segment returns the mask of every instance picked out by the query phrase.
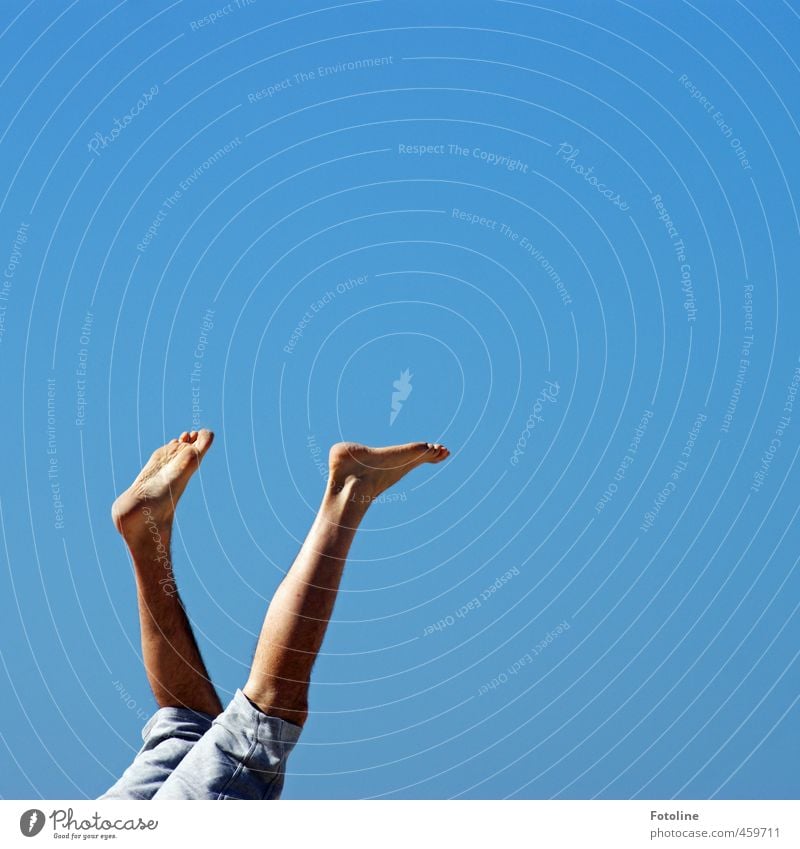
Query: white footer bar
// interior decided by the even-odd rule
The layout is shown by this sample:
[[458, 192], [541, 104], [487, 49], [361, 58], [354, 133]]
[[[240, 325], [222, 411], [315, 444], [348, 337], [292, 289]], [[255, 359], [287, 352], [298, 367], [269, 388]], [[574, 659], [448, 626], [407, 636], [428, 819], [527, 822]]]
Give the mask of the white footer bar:
[[344, 846], [350, 849], [400, 849], [436, 847], [507, 849], [536, 847], [566, 849], [669, 847], [800, 847], [800, 805], [793, 801], [406, 801], [292, 801], [233, 804], [157, 802], [17, 801], [0, 800], [0, 845], [4, 847], [78, 844], [188, 849], [196, 839], [203, 849], [216, 845], [228, 849], [231, 838], [245, 840], [248, 844], [282, 848]]

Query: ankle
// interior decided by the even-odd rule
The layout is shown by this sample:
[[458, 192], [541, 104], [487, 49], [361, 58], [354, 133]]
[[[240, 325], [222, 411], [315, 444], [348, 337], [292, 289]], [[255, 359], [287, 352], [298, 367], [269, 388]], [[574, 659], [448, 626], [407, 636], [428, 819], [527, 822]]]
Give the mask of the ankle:
[[149, 562], [158, 563], [171, 568], [171, 526], [161, 526], [154, 524], [128, 533], [122, 532], [123, 537], [133, 558], [136, 563], [144, 563]]
[[336, 481], [331, 477], [325, 496], [325, 500], [329, 506], [339, 512], [363, 516], [376, 496], [361, 478], [351, 475], [342, 480]]

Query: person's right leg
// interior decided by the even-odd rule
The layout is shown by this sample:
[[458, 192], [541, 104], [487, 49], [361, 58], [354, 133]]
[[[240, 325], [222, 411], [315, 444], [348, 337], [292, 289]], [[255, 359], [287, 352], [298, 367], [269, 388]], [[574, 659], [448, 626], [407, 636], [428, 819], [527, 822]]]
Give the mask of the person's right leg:
[[349, 548], [368, 507], [378, 496], [419, 464], [444, 461], [449, 452], [443, 446], [419, 443], [375, 449], [351, 443], [340, 443], [330, 450], [330, 478], [317, 517], [299, 553], [272, 600], [263, 625], [249, 677], [243, 691], [237, 691], [233, 701], [157, 792], [155, 799], [257, 799], [278, 798], [282, 789], [286, 759], [298, 738], [308, 713], [308, 691], [311, 672], [330, 619]]
[[329, 481], [316, 519], [293, 565], [273, 597], [264, 622], [249, 679], [244, 688], [245, 695], [263, 711], [302, 726], [306, 720], [310, 675], [330, 619], [347, 556], [358, 527], [372, 502], [414, 468], [424, 463], [438, 463], [450, 455], [444, 445], [417, 443], [373, 449], [356, 443], [340, 443], [331, 448]]

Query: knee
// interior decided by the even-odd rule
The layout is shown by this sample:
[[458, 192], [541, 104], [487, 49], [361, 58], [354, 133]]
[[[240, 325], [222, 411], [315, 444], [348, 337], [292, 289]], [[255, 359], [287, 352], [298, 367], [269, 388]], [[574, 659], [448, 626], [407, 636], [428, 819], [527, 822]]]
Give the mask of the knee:
[[245, 696], [253, 706], [267, 716], [279, 718], [302, 728], [308, 717], [308, 701], [305, 694], [285, 693], [278, 689], [271, 689], [267, 691], [259, 691], [247, 684], [242, 691]]

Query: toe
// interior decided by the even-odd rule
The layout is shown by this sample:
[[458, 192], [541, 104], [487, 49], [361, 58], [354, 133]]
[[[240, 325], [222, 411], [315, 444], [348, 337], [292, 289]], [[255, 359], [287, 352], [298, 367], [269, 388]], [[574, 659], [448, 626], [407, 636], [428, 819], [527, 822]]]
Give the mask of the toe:
[[179, 441], [184, 443], [188, 441], [189, 433], [184, 431], [185, 432], [182, 432], [179, 438]]
[[211, 430], [203, 429], [195, 433], [194, 447], [202, 458], [212, 443], [214, 438], [214, 434]]

